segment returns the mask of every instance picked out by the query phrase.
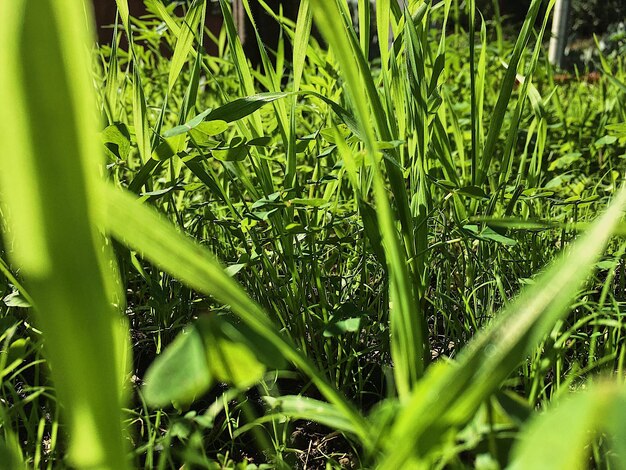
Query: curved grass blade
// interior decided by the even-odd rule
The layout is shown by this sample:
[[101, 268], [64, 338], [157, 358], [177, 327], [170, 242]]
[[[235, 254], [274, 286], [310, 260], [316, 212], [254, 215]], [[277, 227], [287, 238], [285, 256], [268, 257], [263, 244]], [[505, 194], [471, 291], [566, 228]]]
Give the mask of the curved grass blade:
[[511, 464], [506, 469], [511, 470], [535, 469], [540, 470], [566, 470], [587, 468], [588, 446], [599, 430], [610, 431], [612, 426], [608, 423], [623, 415], [614, 411], [626, 408], [626, 399], [623, 388], [613, 383], [604, 383], [592, 387], [584, 392], [572, 395], [540, 415], [536, 416], [522, 432], [512, 452]]
[[492, 394], [525, 357], [551, 329], [558, 320], [566, 316], [569, 305], [584, 281], [593, 270], [596, 262], [622, 219], [626, 205], [626, 189], [622, 188], [604, 214], [596, 220], [587, 232], [559, 259], [544, 272], [530, 288], [524, 290], [511, 305], [498, 315], [494, 323], [476, 336], [460, 354], [458, 361], [450, 363], [438, 363], [430, 369], [418, 385], [410, 400], [400, 413], [386, 444], [387, 456], [380, 467], [389, 470], [403, 467], [404, 463], [415, 455], [425, 458], [432, 446], [451, 428], [463, 425], [471, 418], [480, 404]]
[[352, 423], [342, 415], [337, 413], [336, 409], [328, 404], [308, 397], [285, 395], [277, 398], [271, 397], [263, 397], [274, 413], [282, 414], [291, 417], [289, 418], [311, 420], [329, 427], [334, 430], [348, 433], [352, 433]]
[[359, 129], [354, 119], [350, 113], [338, 104], [326, 97], [318, 93], [310, 91], [304, 91], [300, 92], [267, 92], [236, 99], [214, 109], [208, 109], [197, 115], [184, 124], [175, 127], [163, 133], [164, 137], [169, 138], [190, 131], [205, 121], [220, 120], [226, 122], [233, 122], [244, 118], [252, 114], [267, 104], [286, 97], [298, 95], [307, 96], [313, 96], [323, 101], [330, 106], [333, 111], [348, 127], [355, 134], [360, 135]]

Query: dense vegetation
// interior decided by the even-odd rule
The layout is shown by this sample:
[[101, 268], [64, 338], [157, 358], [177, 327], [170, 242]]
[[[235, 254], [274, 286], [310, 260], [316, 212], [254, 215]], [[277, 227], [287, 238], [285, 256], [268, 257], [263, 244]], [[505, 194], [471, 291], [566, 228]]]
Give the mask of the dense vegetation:
[[[117, 0], [120, 16], [111, 44], [95, 48], [89, 77], [80, 0], [0, 3], [0, 83], [2, 140], [0, 272], [1, 322], [0, 468], [125, 468], [504, 468], [622, 468], [626, 459], [626, 391], [624, 387], [626, 278], [623, 174], [626, 155], [626, 62], [620, 54], [598, 55], [597, 70], [554, 71], [543, 49], [552, 1], [533, 0], [524, 23], [513, 37], [475, 13], [474, 2], [412, 0], [404, 12], [393, 2], [379, 0], [376, 13], [362, 0], [353, 16], [343, 0], [302, 0], [296, 23], [274, 14], [284, 33], [277, 51], [261, 49], [262, 63], [254, 69], [244, 57], [227, 1], [220, 1], [225, 26], [217, 37], [203, 29], [206, 2], [196, 0], [183, 7], [147, 0], [148, 17], [128, 18], [126, 0]], [[460, 7], [470, 18], [469, 30], [447, 21]], [[203, 52], [206, 41], [215, 41], [220, 53], [214, 57]], [[352, 26], [352, 16], [373, 28]]]

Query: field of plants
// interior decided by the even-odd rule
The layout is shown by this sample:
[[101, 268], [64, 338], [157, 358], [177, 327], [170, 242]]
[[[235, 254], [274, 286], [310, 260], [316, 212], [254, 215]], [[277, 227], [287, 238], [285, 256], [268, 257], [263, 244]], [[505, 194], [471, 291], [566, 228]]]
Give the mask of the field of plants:
[[[112, 42], [95, 46], [90, 5], [80, 0], [0, 1], [0, 260], [0, 468], [176, 469], [523, 469], [626, 468], [626, 188], [626, 46], [602, 50], [596, 37], [592, 63], [566, 72], [554, 69], [545, 57], [553, 0], [532, 0], [525, 22], [514, 29], [482, 16], [473, 0], [409, 0], [403, 10], [395, 0], [359, 0], [352, 12], [345, 0], [301, 0], [295, 22], [266, 7], [283, 32], [276, 50], [262, 47], [263, 26], [252, 24], [262, 60], [254, 65], [245, 56], [228, 0], [218, 0], [224, 24], [217, 35], [204, 27], [208, 2], [146, 0], [147, 16], [130, 17], [127, 0], [117, 0], [118, 22], [111, 29]], [[211, 42], [218, 55], [204, 52]]]

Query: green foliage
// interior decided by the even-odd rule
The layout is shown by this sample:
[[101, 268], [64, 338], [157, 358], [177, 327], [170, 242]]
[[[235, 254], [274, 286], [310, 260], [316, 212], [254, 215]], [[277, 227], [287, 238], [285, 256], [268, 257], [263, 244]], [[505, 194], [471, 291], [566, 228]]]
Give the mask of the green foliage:
[[[5, 170], [0, 177], [2, 243], [0, 247], [0, 396], [0, 455], [20, 466], [56, 468], [68, 458], [73, 466], [120, 468], [126, 463], [120, 423], [122, 381], [136, 393], [124, 414], [133, 465], [145, 468], [341, 468], [436, 468], [582, 466], [585, 461], [604, 469], [623, 457], [624, 361], [623, 311], [626, 282], [623, 235], [626, 98], [624, 57], [602, 56], [604, 74], [596, 80], [555, 76], [542, 51], [552, 1], [534, 0], [516, 41], [508, 41], [468, 3], [413, 0], [404, 9], [383, 0], [375, 13], [364, 0], [351, 12], [343, 0], [301, 0], [296, 20], [261, 2], [283, 33], [275, 51], [264, 48], [260, 19], [250, 18], [261, 61], [254, 69], [245, 57], [228, 0], [218, 2], [224, 25], [219, 34], [203, 30], [207, 4], [199, 0], [178, 5], [149, 0], [147, 17], [130, 18], [126, 0], [117, 0], [120, 16], [111, 43], [93, 51], [97, 104], [86, 73], [85, 39], [73, 35], [80, 2], [67, 0], [35, 12], [23, 1], [2, 5], [1, 35], [9, 46], [0, 53], [0, 119], [11, 135], [2, 143]], [[122, 375], [122, 329], [112, 306], [126, 314], [133, 346], [132, 374]], [[376, 18], [377, 46], [369, 43], [369, 20]], [[464, 12], [473, 21], [467, 33], [455, 19]], [[26, 46], [45, 36], [45, 54]], [[220, 51], [216, 58], [204, 53], [207, 40]], [[44, 24], [17, 21], [26, 13]], [[242, 1], [243, 13], [251, 17], [251, 3]], [[89, 118], [98, 111], [100, 127]], [[42, 21], [48, 8], [54, 21]]]

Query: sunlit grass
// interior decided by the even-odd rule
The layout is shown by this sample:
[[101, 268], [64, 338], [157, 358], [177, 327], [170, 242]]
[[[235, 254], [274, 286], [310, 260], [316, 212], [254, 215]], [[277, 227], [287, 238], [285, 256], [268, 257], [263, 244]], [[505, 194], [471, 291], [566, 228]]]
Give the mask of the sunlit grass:
[[[589, 461], [606, 469], [624, 450], [592, 435], [595, 430], [622, 436], [624, 349], [622, 316], [626, 278], [622, 218], [626, 195], [621, 189], [626, 138], [624, 58], [603, 56], [600, 82], [558, 85], [541, 49], [553, 1], [533, 0], [525, 24], [513, 35], [483, 20], [473, 3], [410, 1], [405, 11], [394, 2], [380, 0], [377, 12], [360, 0], [353, 15], [343, 0], [302, 0], [295, 22], [264, 5], [273, 21], [281, 21], [282, 35], [277, 51], [262, 47], [263, 23], [252, 21], [261, 62], [253, 67], [245, 56], [228, 0], [218, 2], [225, 26], [217, 37], [203, 30], [208, 3], [196, 0], [180, 7], [147, 0], [149, 16], [130, 19], [126, 1], [118, 0], [119, 16], [112, 43], [94, 49], [92, 83], [88, 79], [88, 35], [68, 26], [85, 23], [80, 1], [66, 0], [35, 9], [26, 0], [2, 5], [0, 36], [8, 46], [0, 54], [0, 121], [12, 134], [2, 142], [0, 274], [2, 402], [0, 456], [35, 467], [55, 468], [65, 459], [77, 467], [123, 468], [127, 451], [133, 466], [148, 468], [231, 468], [245, 459], [274, 468], [317, 466], [394, 469], [493, 466], [568, 468]], [[133, 349], [132, 374], [124, 375], [125, 387], [134, 391], [121, 428], [123, 324], [114, 311], [126, 313]], [[606, 377], [584, 394], [566, 395], [595, 381], [598, 372]], [[205, 54], [206, 41], [217, 41], [221, 56]], [[370, 28], [353, 26], [353, 18], [376, 20]], [[463, 12], [475, 23], [469, 28], [455, 20]], [[367, 38], [376, 30], [380, 39], [376, 47]], [[567, 454], [569, 440], [581, 451]], [[126, 51], [117, 42], [124, 36], [130, 45]], [[563, 424], [568, 433], [552, 433]], [[545, 457], [558, 448], [558, 459]]]

